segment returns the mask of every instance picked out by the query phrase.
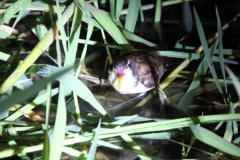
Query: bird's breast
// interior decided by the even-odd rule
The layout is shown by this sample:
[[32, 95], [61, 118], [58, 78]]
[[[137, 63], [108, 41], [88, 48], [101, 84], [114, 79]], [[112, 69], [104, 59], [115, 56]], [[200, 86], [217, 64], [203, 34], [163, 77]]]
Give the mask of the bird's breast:
[[125, 74], [122, 78], [122, 83], [120, 88], [118, 88], [118, 79], [117, 75], [114, 71], [109, 73], [109, 80], [112, 85], [115, 89], [116, 90], [121, 94], [132, 94], [146, 92], [149, 90], [153, 89], [156, 86], [148, 87], [144, 86], [140, 81], [139, 82], [137, 76], [133, 76], [131, 70], [127, 70], [126, 69]]

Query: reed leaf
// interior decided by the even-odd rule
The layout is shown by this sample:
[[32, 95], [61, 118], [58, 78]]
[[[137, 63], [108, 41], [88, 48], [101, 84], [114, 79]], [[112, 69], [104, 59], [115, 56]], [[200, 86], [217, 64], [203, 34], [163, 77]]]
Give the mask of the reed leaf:
[[125, 29], [133, 33], [134, 33], [135, 27], [137, 21], [137, 17], [140, 9], [141, 3], [141, 1], [139, 0], [131, 0], [129, 1], [128, 12], [125, 23]]
[[60, 159], [62, 151], [63, 146], [63, 142], [65, 135], [65, 130], [67, 121], [66, 106], [64, 94], [64, 87], [63, 83], [60, 83], [59, 95], [58, 100], [58, 106], [56, 116], [56, 120], [53, 131], [52, 132], [49, 137], [50, 141], [50, 150], [49, 159]]
[[95, 130], [94, 137], [91, 143], [93, 144], [91, 145], [87, 159], [87, 160], [91, 160], [95, 158], [94, 157], [96, 152], [98, 142], [98, 138], [101, 127], [101, 120], [100, 118], [97, 128]]
[[196, 21], [198, 31], [201, 42], [203, 47], [204, 53], [207, 58], [207, 60], [208, 66], [211, 72], [213, 77], [215, 80], [216, 85], [219, 91], [222, 96], [225, 103], [226, 103], [226, 100], [221, 87], [220, 86], [216, 72], [211, 59], [210, 54], [210, 50], [209, 50], [207, 42], [205, 36], [201, 23], [195, 8], [194, 9], [194, 13]]
[[89, 12], [90, 12], [97, 21], [112, 37], [118, 44], [124, 45], [128, 44], [127, 40], [125, 38], [121, 33], [119, 29], [117, 27], [113, 22], [107, 13], [101, 10], [96, 8], [90, 4], [85, 4], [83, 9]]
[[202, 127], [194, 125], [191, 125], [190, 128], [196, 138], [204, 143], [214, 147], [214, 148], [218, 149], [223, 152], [229, 154], [233, 156], [240, 157], [239, 148], [240, 150], [240, 148], [232, 144], [225, 140], [221, 137], [210, 131]]

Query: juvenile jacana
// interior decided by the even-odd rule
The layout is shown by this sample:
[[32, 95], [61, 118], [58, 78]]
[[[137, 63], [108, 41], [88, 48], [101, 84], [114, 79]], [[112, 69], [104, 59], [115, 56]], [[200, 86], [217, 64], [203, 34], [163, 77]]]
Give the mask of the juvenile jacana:
[[124, 94], [132, 94], [146, 92], [154, 88], [158, 85], [161, 78], [164, 73], [165, 59], [162, 57], [153, 53], [151, 53], [140, 51], [133, 51], [135, 52], [128, 53], [121, 56], [115, 59], [113, 63], [110, 67], [109, 73], [109, 77], [108, 78], [111, 84], [119, 93]]

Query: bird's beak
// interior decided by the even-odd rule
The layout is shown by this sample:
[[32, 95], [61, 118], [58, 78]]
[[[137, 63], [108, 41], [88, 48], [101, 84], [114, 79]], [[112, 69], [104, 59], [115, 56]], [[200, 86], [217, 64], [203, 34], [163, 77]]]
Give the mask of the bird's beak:
[[118, 89], [119, 91], [122, 84], [122, 76], [118, 76]]

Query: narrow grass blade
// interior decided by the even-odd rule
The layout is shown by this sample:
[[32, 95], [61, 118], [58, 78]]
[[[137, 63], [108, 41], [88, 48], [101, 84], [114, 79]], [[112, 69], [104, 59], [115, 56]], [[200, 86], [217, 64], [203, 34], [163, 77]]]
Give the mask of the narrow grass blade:
[[125, 45], [128, 44], [127, 40], [125, 38], [117, 27], [113, 22], [107, 13], [101, 10], [96, 8], [90, 4], [85, 4], [84, 9], [92, 14], [98, 22], [109, 34], [115, 41], [119, 44]]
[[59, 94], [58, 101], [58, 105], [57, 110], [55, 123], [53, 133], [49, 138], [50, 140], [50, 148], [49, 159], [60, 159], [62, 152], [63, 145], [63, 141], [65, 136], [65, 131], [67, 120], [66, 106], [64, 92], [65, 91], [64, 88], [65, 86], [60, 82]]
[[4, 158], [12, 156], [17, 154], [24, 153], [28, 153], [41, 150], [43, 148], [42, 144], [38, 145], [28, 147], [24, 147], [24, 152], [22, 148], [18, 149], [7, 149], [3, 151], [1, 151], [0, 158]]
[[87, 45], [90, 38], [93, 32], [93, 26], [94, 28], [92, 20], [89, 18], [88, 25], [86, 40], [86, 43], [84, 44], [84, 48], [83, 48], [81, 56], [79, 65], [76, 72], [76, 76], [79, 75], [80, 71], [86, 55], [87, 51], [88, 45]]
[[[77, 51], [78, 47], [78, 40], [80, 35], [82, 18], [82, 11], [77, 7], [76, 6], [74, 10], [75, 10], [73, 18], [72, 26], [70, 35], [69, 40], [69, 49], [67, 55], [68, 55], [66, 60], [65, 61], [65, 66], [74, 65], [76, 58]], [[67, 41], [67, 37], [65, 37], [66, 39]], [[87, 43], [87, 39], [86, 42], [84, 43]]]
[[85, 160], [86, 159], [86, 155], [79, 151], [71, 147], [69, 147], [63, 146], [62, 151], [67, 154], [75, 157], [79, 157], [83, 158], [83, 156]]
[[110, 7], [110, 11], [111, 17], [116, 18], [115, 15], [116, 12], [114, 11], [116, 10], [115, 5], [115, 0], [111, 0], [109, 1]]
[[2, 52], [0, 52], [0, 60], [7, 61], [10, 56], [9, 54]]
[[195, 90], [191, 90], [186, 92], [178, 103], [176, 108], [184, 113], [187, 113], [188, 107], [190, 104], [192, 100], [195, 95], [196, 90], [195, 92]]
[[183, 3], [182, 1], [182, 6], [183, 18], [184, 28], [186, 33], [190, 33], [192, 30], [193, 21], [192, 19], [192, 15], [189, 3], [188, 1], [184, 1]]
[[[42, 154], [42, 158], [43, 160], [47, 160], [49, 158], [50, 152], [50, 140], [48, 135], [49, 127], [48, 129], [49, 125], [50, 113], [51, 99], [52, 95], [51, 94], [51, 84], [50, 82], [47, 86], [46, 99], [46, 109], [45, 124], [46, 126], [44, 136], [44, 148]], [[50, 72], [49, 73], [50, 75]]]
[[157, 47], [157, 45], [140, 37], [124, 29], [120, 30], [123, 32], [124, 36], [126, 36], [126, 38], [132, 41], [144, 44], [145, 45], [152, 47]]
[[29, 0], [19, 0], [17, 1], [8, 7], [4, 13], [0, 15], [0, 25], [1, 25], [12, 18], [16, 13], [22, 10], [25, 11], [26, 6], [29, 2]]
[[232, 121], [228, 121], [226, 124], [226, 129], [224, 134], [223, 139], [227, 140], [228, 142], [232, 142], [233, 134], [233, 125]]
[[140, 11], [140, 18], [141, 22], [144, 22], [144, 18], [143, 9], [140, 5], [139, 13]]
[[[124, 0], [117, 0], [116, 3], [116, 14], [114, 15], [117, 16], [113, 18], [119, 19], [119, 17], [123, 8], [124, 2]], [[113, 0], [113, 1], [114, 1], [115, 0]]]
[[55, 5], [50, 5], [46, 3], [44, 3], [40, 1], [35, 1], [33, 2], [32, 2], [28, 5], [27, 10], [42, 11], [51, 11], [55, 13], [58, 11], [56, 10], [60, 10], [60, 12], [62, 12], [67, 8], [63, 5], [62, 5], [58, 7]]
[[222, 34], [223, 36], [221, 25], [219, 14], [217, 8], [216, 6], [217, 25], [218, 33], [219, 49], [219, 61], [220, 65], [223, 78], [225, 86], [225, 93], [224, 91], [226, 99], [228, 106], [230, 103], [230, 98], [228, 94], [228, 91], [226, 83], [226, 79], [224, 65], [225, 61], [223, 55], [223, 49]]
[[[63, 20], [64, 22], [62, 15], [60, 11], [62, 10], [58, 9], [57, 9], [57, 13], [56, 11], [58, 19], [57, 24], [59, 30], [61, 35], [62, 41], [61, 43], [63, 47], [64, 53], [66, 53], [66, 59], [68, 59], [68, 53], [67, 55], [68, 51], [67, 53], [68, 49], [66, 48], [69, 48], [67, 39], [65, 38], [67, 37], [65, 31], [64, 24]], [[58, 0], [56, 0], [56, 4], [57, 8], [58, 8], [59, 8], [59, 4]], [[67, 16], [65, 21], [69, 21], [68, 20], [71, 15]], [[68, 65], [67, 67], [69, 67]]]
[[128, 134], [121, 134], [122, 139], [129, 145], [131, 146], [131, 147], [134, 151], [139, 157], [141, 159], [147, 160], [151, 160], [151, 158], [149, 158], [145, 152], [138, 146]]
[[230, 78], [232, 79], [233, 83], [234, 86], [240, 100], [240, 84], [238, 79], [230, 69], [226, 66], [225, 67], [225, 68], [228, 73]]
[[113, 149], [119, 150], [123, 150], [123, 148], [119, 146], [113, 144], [102, 140], [98, 140], [98, 144], [102, 146], [103, 146]]
[[[223, 78], [225, 87], [225, 95], [227, 102], [227, 103], [230, 108], [231, 113], [234, 114], [235, 112], [233, 105], [231, 105], [230, 99], [227, 87], [226, 80], [224, 65], [223, 49], [222, 34], [223, 34], [222, 32], [221, 23], [217, 7], [216, 7], [217, 25], [218, 33], [219, 49], [219, 53], [220, 65]], [[228, 141], [231, 142], [233, 137], [233, 128], [235, 131], [238, 130], [238, 127], [236, 127], [237, 122], [235, 121], [228, 121], [226, 127], [225, 133], [223, 138]]]
[[134, 33], [135, 27], [137, 21], [137, 17], [140, 9], [141, 3], [141, 1], [139, 0], [130, 0], [129, 3], [128, 9], [128, 13], [126, 19], [125, 25], [125, 29], [133, 33]]
[[218, 35], [219, 47], [219, 55], [220, 65], [224, 81], [226, 79], [225, 74], [224, 64], [223, 49], [222, 35], [222, 31], [220, 19], [219, 14], [217, 8], [216, 8], [217, 24]]
[[162, 0], [156, 0], [155, 12], [154, 21], [155, 22], [160, 22], [161, 21], [162, 7]]
[[19, 5], [22, 5], [18, 7], [20, 7], [20, 10], [15, 21], [13, 25], [13, 27], [14, 29], [17, 23], [22, 17], [23, 15], [26, 11], [26, 9], [28, 5], [31, 1], [32, 0], [20, 0], [23, 2]]
[[[89, 14], [90, 13], [86, 12], [83, 8], [79, 8], [81, 9], [83, 13], [82, 17], [82, 21], [87, 23], [88, 22]], [[98, 22], [95, 18], [94, 20], [94, 17], [91, 16], [90, 18], [92, 19], [95, 27], [99, 29], [104, 29]]]
[[145, 134], [135, 135], [131, 135], [132, 138], [148, 139], [169, 139], [175, 137], [173, 136], [178, 136], [182, 133], [179, 133], [175, 132], [177, 133], [171, 132], [163, 132], [159, 133], [151, 133]]
[[191, 149], [191, 148], [194, 143], [196, 139], [194, 136], [192, 136], [189, 143], [189, 147], [187, 149], [186, 153], [183, 158], [186, 158], [188, 154]]
[[100, 118], [97, 128], [95, 130], [94, 137], [92, 141], [92, 145], [91, 145], [87, 159], [88, 160], [93, 160], [95, 156], [96, 151], [98, 142], [98, 138], [101, 127], [100, 128], [101, 124], [101, 120]]
[[129, 121], [130, 121], [135, 118], [137, 117], [137, 115], [133, 115], [133, 116], [126, 117], [123, 119], [118, 120], [111, 123], [111, 125], [122, 125], [128, 122]]
[[204, 53], [207, 58], [208, 65], [213, 77], [215, 80], [216, 85], [226, 104], [226, 100], [223, 94], [222, 88], [220, 86], [216, 72], [210, 56], [210, 50], [209, 50], [207, 42], [205, 36], [202, 25], [201, 26], [200, 20], [197, 13], [195, 7], [194, 9], [194, 13], [196, 21], [198, 32], [202, 46], [203, 46]]
[[218, 149], [223, 152], [229, 154], [233, 156], [240, 157], [240, 151], [239, 153], [240, 148], [230, 143], [221, 137], [210, 131], [202, 127], [194, 125], [191, 125], [190, 128], [192, 132], [196, 138], [204, 143], [205, 143], [217, 149]]
[[[179, 53], [178, 51], [155, 51], [158, 55], [166, 57], [170, 57], [175, 58], [183, 59], [198, 60], [202, 58], [203, 56], [203, 55], [195, 53], [183, 52]], [[236, 65], [240, 64], [236, 61], [227, 59], [224, 59], [224, 62], [227, 63]], [[212, 56], [212, 61], [215, 62], [220, 62], [220, 58], [217, 56]]]
[[[113, 45], [108, 43], [108, 44], [101, 43], [96, 41], [89, 40], [87, 44], [90, 45], [99, 46], [103, 47], [107, 47], [117, 49], [123, 49], [121, 46], [117, 45]], [[86, 40], [84, 39], [78, 39], [78, 43], [85, 44], [86, 42]], [[61, 39], [61, 37], [58, 38]]]

